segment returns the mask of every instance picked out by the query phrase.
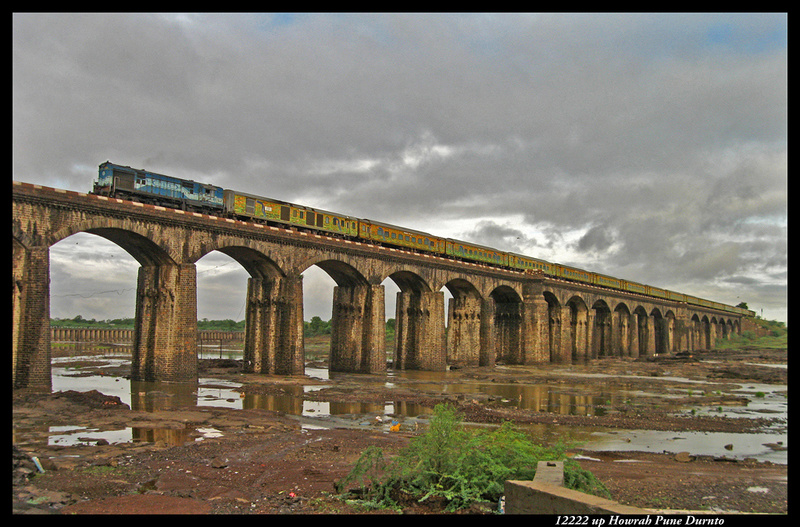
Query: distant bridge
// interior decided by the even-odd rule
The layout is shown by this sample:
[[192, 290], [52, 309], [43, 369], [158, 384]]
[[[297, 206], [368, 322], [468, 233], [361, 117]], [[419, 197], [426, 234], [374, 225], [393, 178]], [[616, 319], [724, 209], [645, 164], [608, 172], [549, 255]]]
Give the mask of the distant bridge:
[[[247, 372], [296, 376], [304, 373], [302, 273], [311, 266], [319, 266], [336, 282], [333, 297], [330, 370], [374, 374], [386, 370], [384, 280], [388, 277], [398, 284], [394, 368], [442, 371], [450, 364], [493, 366], [497, 360], [510, 364], [566, 362], [613, 356], [636, 357], [713, 347], [716, 339], [740, 332], [743, 314], [560, 279], [288, 229], [87, 194], [14, 182], [12, 203], [13, 257], [13, 310], [12, 343], [14, 388], [51, 389], [50, 367], [49, 247], [78, 231], [99, 235], [119, 245], [141, 264], [138, 273], [132, 359], [133, 380], [197, 381], [197, 330], [196, 261], [215, 250], [231, 256], [248, 271], [244, 357]], [[443, 287], [454, 296], [446, 309]]]
[[[98, 343], [130, 343], [134, 341], [135, 333], [134, 329], [114, 328], [90, 328], [68, 327], [51, 327], [51, 342]], [[207, 330], [197, 330], [197, 339], [199, 344], [210, 342], [243, 342], [244, 331]]]

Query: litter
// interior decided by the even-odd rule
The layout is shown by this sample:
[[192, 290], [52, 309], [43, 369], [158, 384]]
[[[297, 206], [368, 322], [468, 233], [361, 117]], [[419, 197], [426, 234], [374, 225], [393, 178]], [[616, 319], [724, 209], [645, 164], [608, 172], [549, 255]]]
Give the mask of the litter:
[[40, 462], [38, 458], [39, 457], [33, 457], [31, 458], [37, 469], [40, 473], [44, 473], [45, 471]]

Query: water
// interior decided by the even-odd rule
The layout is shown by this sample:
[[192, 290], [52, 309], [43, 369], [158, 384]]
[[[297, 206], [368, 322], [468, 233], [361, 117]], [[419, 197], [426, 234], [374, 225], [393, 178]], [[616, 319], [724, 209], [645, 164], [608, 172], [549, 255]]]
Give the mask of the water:
[[[754, 434], [710, 432], [668, 432], [641, 430], [631, 430], [629, 431], [615, 432], [599, 431], [595, 432], [586, 448], [596, 451], [625, 451], [632, 450], [658, 453], [665, 452], [675, 453], [685, 451], [693, 455], [705, 455], [738, 459], [750, 458], [782, 464], [787, 464], [787, 450], [776, 450], [766, 445], [787, 446], [786, 434], [758, 433]], [[776, 441], [782, 441], [782, 445], [777, 445]], [[730, 450], [724, 447], [730, 445]]]
[[[282, 412], [297, 419], [307, 428], [345, 427], [362, 428], [379, 426], [387, 430], [394, 422], [402, 422], [406, 429], [422, 424], [433, 409], [415, 404], [387, 401], [381, 404], [354, 402], [318, 402], [305, 398], [309, 393], [327, 387], [323, 385], [302, 386], [286, 385], [282, 395], [242, 394], [238, 390], [240, 383], [204, 377], [195, 385], [131, 381], [110, 373], [112, 368], [130, 363], [129, 354], [114, 353], [103, 356], [83, 355], [52, 359], [53, 392], [71, 390], [80, 391], [97, 390], [107, 395], [118, 397], [133, 410], [156, 411], [196, 405], [240, 409], [263, 409]], [[688, 452], [694, 455], [708, 455], [739, 459], [747, 457], [787, 464], [787, 433], [785, 425], [788, 413], [786, 385], [734, 384], [730, 393], [748, 397], [751, 402], [744, 406], [678, 408], [675, 413], [688, 412], [750, 418], [775, 417], [782, 419], [784, 424], [755, 434], [624, 430], [556, 425], [532, 425], [524, 428], [544, 443], [560, 441], [580, 444], [586, 450], [610, 450], [660, 452]], [[580, 378], [598, 375], [574, 373], [575, 383], [538, 385], [484, 382], [442, 383], [450, 372], [389, 371], [383, 380], [351, 374], [329, 373], [327, 369], [306, 367], [306, 375], [311, 378], [368, 387], [371, 382], [390, 389], [402, 384], [419, 391], [440, 394], [459, 394], [479, 400], [491, 398], [494, 403], [536, 411], [573, 415], [603, 415], [607, 407], [625, 401], [634, 403], [637, 397], [654, 395], [632, 390], [602, 388], [594, 384], [581, 384]], [[101, 440], [111, 443], [163, 440], [172, 445], [212, 437], [221, 433], [213, 429], [183, 430], [160, 430], [127, 428], [120, 430], [104, 430], [76, 427], [50, 427], [48, 442], [53, 445], [88, 444]], [[77, 361], [84, 361], [110, 369], [108, 374], [88, 375], [79, 368], [67, 367]], [[201, 352], [200, 358], [241, 358], [241, 351], [213, 349]], [[690, 384], [689, 379], [669, 378]]]

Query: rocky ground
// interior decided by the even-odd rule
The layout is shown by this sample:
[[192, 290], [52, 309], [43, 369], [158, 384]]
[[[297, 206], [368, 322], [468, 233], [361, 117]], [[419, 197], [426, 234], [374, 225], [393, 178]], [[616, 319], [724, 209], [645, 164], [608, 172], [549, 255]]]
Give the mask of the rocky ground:
[[[363, 450], [375, 444], [388, 453], [399, 450], [425, 427], [406, 421], [396, 433], [377, 422], [370, 426], [325, 429], [303, 428], [297, 418], [275, 411], [199, 406], [175, 410], [135, 411], [115, 398], [95, 392], [60, 392], [49, 394], [14, 392], [13, 417], [15, 431], [39, 428], [44, 436], [50, 426], [89, 426], [108, 430], [132, 428], [138, 430], [134, 442], [110, 444], [102, 440], [82, 445], [51, 445], [23, 440], [13, 447], [13, 513], [18, 514], [120, 514], [131, 513], [190, 514], [368, 513], [354, 504], [336, 499], [333, 484], [347, 473]], [[583, 467], [596, 475], [621, 504], [657, 509], [786, 514], [788, 510], [788, 466], [731, 457], [690, 456], [683, 453], [593, 452], [576, 448], [572, 453]], [[471, 423], [496, 423], [507, 419], [522, 424], [548, 423], [616, 429], [749, 432], [776, 424], [767, 414], [762, 419], [677, 415], [672, 410], [683, 401], [673, 395], [668, 406], [657, 396], [616, 403], [592, 415], [570, 415], [517, 409], [491, 397], [466, 393], [418, 391], [413, 383], [395, 379], [392, 389], [378, 382], [361, 385], [294, 377], [242, 375], [235, 361], [203, 361], [203, 376], [244, 383], [243, 395], [279, 393], [299, 384], [322, 384], [321, 389], [307, 393], [307, 397], [333, 402], [342, 401], [413, 403], [430, 407], [443, 400], [457, 405]], [[730, 383], [787, 384], [787, 369], [752, 364], [786, 364], [787, 350], [746, 350], [675, 355], [652, 360], [601, 359], [580, 366], [580, 371], [608, 374], [581, 378], [581, 382], [647, 387], [648, 392], [670, 390], [670, 382], [648, 383], [648, 377], [684, 377], [702, 382], [697, 389], [706, 392], [702, 404], [718, 407], [747, 404], [746, 397], [729, 395], [721, 388]], [[576, 379], [562, 368], [550, 365], [534, 368], [461, 368], [451, 378], [454, 383], [484, 382], [513, 383], [559, 382], [567, 386]], [[439, 513], [435, 507], [408, 506], [404, 513]], [[770, 448], [785, 449], [787, 445], [773, 444]], [[470, 513], [492, 513], [489, 508]]]

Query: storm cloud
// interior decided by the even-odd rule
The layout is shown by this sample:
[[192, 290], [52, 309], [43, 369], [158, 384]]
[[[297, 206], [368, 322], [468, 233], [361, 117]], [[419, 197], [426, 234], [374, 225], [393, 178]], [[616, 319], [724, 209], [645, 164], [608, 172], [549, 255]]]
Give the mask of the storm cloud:
[[[99, 164], [105, 160], [455, 237], [733, 304], [743, 301], [766, 317], [786, 321], [788, 113], [787, 14], [245, 14], [19, 14], [12, 18], [12, 179], [85, 192], [90, 189]], [[53, 255], [53, 316], [105, 316], [70, 295], [107, 290], [73, 278], [103, 262], [91, 253], [67, 251], [68, 238]], [[243, 270], [219, 258], [211, 254], [197, 270], [210, 281], [241, 283]], [[198, 305], [203, 318], [236, 318], [243, 291], [222, 311]], [[306, 319], [330, 299], [307, 294]], [[305, 288], [329, 296], [328, 286], [309, 276]]]

